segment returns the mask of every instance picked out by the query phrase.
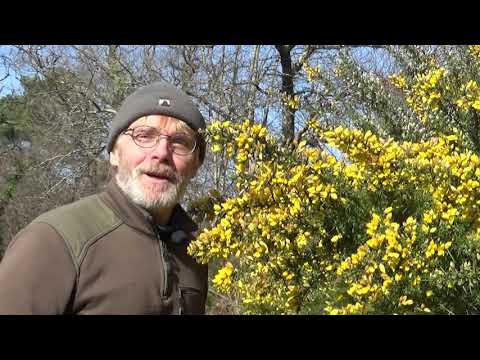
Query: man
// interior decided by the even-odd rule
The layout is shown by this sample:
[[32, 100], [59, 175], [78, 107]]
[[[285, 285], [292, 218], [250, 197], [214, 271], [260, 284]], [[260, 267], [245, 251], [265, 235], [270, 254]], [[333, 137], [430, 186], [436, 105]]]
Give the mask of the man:
[[204, 119], [187, 95], [169, 84], [159, 82], [141, 88], [127, 97], [112, 121], [107, 147], [114, 177], [104, 191], [41, 215], [19, 233], [10, 243], [0, 265], [0, 313], [5, 314], [204, 314], [207, 291], [207, 267], [199, 264], [187, 254], [186, 247], [198, 228], [178, 203], [188, 183], [196, 174], [204, 159], [206, 145], [198, 130], [206, 128]]

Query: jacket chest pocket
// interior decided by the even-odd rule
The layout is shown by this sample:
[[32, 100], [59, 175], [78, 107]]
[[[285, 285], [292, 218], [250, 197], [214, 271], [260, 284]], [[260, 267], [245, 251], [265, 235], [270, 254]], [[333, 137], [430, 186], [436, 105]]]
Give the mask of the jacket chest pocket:
[[204, 314], [205, 306], [205, 294], [198, 289], [190, 287], [185, 287], [179, 286], [179, 314], [190, 315], [200, 315]]

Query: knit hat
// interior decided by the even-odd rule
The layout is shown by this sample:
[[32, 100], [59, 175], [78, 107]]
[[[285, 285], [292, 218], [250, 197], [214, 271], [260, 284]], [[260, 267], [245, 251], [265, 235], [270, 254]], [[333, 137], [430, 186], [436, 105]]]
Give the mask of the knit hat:
[[[203, 116], [186, 93], [170, 84], [165, 82], [155, 82], [155, 83], [139, 88], [125, 99], [112, 121], [107, 143], [107, 151], [111, 152], [117, 137], [121, 132], [128, 128], [130, 124], [144, 116], [151, 115], [164, 115], [174, 117], [184, 122], [194, 130], [205, 129], [206, 125]], [[202, 136], [197, 135], [197, 143], [200, 153], [200, 161], [202, 164], [205, 154], [205, 142]]]

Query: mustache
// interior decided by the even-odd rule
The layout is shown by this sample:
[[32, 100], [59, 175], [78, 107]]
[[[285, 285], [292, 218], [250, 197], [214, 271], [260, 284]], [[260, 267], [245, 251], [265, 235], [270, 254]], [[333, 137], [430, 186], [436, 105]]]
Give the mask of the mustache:
[[153, 165], [149, 166], [139, 167], [136, 170], [137, 175], [144, 174], [157, 177], [165, 178], [172, 182], [177, 183], [180, 181], [179, 177], [175, 170], [169, 166], [162, 164], [157, 165]]

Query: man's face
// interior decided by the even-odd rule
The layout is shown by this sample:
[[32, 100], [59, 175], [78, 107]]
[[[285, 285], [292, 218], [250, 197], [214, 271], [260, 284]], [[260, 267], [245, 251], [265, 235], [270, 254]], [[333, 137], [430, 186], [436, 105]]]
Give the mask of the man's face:
[[[170, 151], [166, 138], [160, 138], [158, 144], [152, 148], [143, 148], [136, 145], [131, 137], [124, 134], [120, 134], [110, 155], [110, 163], [117, 168], [116, 180], [120, 188], [137, 204], [149, 210], [172, 208], [182, 197], [191, 178], [194, 177], [199, 167], [198, 151], [187, 155], [178, 155]], [[129, 130], [141, 126], [148, 126], [156, 128], [162, 135], [171, 135], [178, 132], [182, 132], [194, 136], [195, 132], [178, 119], [160, 115], [152, 115], [138, 119], [130, 125]]]

